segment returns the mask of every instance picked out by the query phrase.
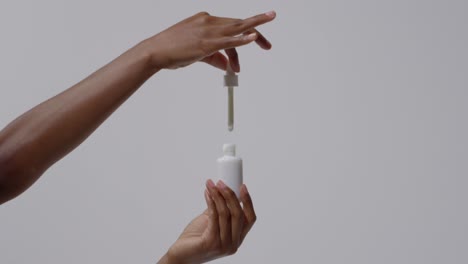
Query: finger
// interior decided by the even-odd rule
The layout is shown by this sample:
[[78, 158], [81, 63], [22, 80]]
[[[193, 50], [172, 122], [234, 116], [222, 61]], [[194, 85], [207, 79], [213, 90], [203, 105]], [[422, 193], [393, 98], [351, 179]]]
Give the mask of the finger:
[[[218, 215], [217, 212], [215, 204], [213, 200], [210, 196], [209, 192], [206, 188], [205, 193], [205, 198], [208, 208], [208, 220], [207, 233], [210, 238], [214, 239], [218, 237], [219, 237]], [[207, 186], [208, 189], [208, 180], [206, 184]], [[211, 184], [213, 184], [212, 181]]]
[[202, 61], [215, 67], [224, 71], [225, 71], [227, 66], [228, 60], [226, 57], [226, 56], [219, 52], [215, 52], [215, 53], [209, 56], [202, 59], [201, 61]]
[[227, 206], [226, 202], [216, 186], [210, 184], [209, 189], [209, 193], [215, 204], [218, 216], [219, 233], [222, 250], [225, 251], [227, 250], [231, 242], [231, 219], [230, 212]]
[[213, 46], [214, 46], [216, 50], [227, 49], [233, 48], [245, 45], [250, 43], [256, 40], [258, 36], [257, 36], [256, 32], [251, 34], [232, 37], [225, 37], [215, 40], [214, 39]]
[[[255, 33], [258, 35], [256, 42], [260, 47], [267, 50], [271, 49], [272, 45], [264, 35], [254, 28], [241, 33], [244, 35]], [[216, 19], [212, 20], [216, 22], [213, 22], [220, 25], [233, 24], [238, 24], [242, 22], [242, 20], [240, 19], [225, 18], [219, 17], [213, 17]], [[227, 36], [233, 36], [228, 34], [227, 34]], [[224, 33], [226, 33], [225, 30]]]
[[240, 205], [240, 201], [237, 198], [235, 193], [227, 186], [221, 181], [218, 182], [218, 187], [221, 191], [221, 193], [227, 203], [231, 216], [232, 246], [229, 253], [234, 254], [237, 250], [240, 244], [241, 238], [241, 234], [243, 230], [243, 225], [245, 220], [244, 217], [244, 213]]
[[245, 217], [245, 222], [241, 236], [241, 243], [245, 238], [247, 234], [250, 230], [256, 221], [257, 217], [254, 208], [252, 200], [247, 188], [245, 184], [241, 187], [240, 193], [241, 199], [243, 206]]
[[244, 35], [249, 34], [256, 33], [258, 37], [257, 38], [255, 41], [262, 49], [268, 50], [272, 48], [272, 45], [270, 41], [263, 36], [260, 32], [255, 29], [248, 31], [244, 33]]
[[269, 12], [251, 17], [234, 23], [231, 25], [229, 30], [228, 30], [231, 35], [237, 35], [253, 29], [260, 25], [264, 24], [271, 21], [276, 17], [276, 13], [274, 11], [270, 11], [272, 12]]
[[228, 55], [229, 61], [231, 68], [234, 72], [240, 72], [240, 68], [239, 57], [237, 52], [235, 48], [230, 48], [225, 50], [226, 54]]

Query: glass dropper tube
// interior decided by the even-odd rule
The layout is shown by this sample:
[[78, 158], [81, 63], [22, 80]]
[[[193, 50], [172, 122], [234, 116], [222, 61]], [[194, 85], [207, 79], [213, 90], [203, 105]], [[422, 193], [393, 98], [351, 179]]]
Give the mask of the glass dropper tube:
[[234, 125], [234, 91], [233, 87], [238, 86], [238, 77], [235, 73], [231, 68], [229, 62], [228, 64], [226, 74], [224, 77], [224, 86], [228, 88], [228, 131], [233, 131]]
[[233, 87], [228, 87], [228, 131], [233, 131], [234, 125], [234, 102]]

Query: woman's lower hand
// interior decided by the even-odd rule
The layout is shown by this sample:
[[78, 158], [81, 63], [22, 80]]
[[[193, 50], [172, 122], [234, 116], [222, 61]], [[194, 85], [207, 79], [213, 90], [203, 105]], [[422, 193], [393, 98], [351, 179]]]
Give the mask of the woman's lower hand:
[[[199, 216], [194, 219], [185, 229], [179, 238], [171, 247], [161, 263], [177, 264], [181, 263], [188, 264], [196, 264], [206, 262], [236, 253], [246, 236], [256, 221], [256, 216], [251, 198], [245, 185], [241, 187], [241, 201], [238, 200], [234, 192], [221, 181], [216, 185], [209, 179], [206, 184], [205, 198], [208, 208]], [[240, 203], [240, 201], [243, 205], [243, 209]]]
[[212, 16], [205, 12], [201, 12], [178, 23], [156, 35], [146, 40], [142, 43], [145, 49], [149, 50], [151, 67], [157, 70], [164, 69], [174, 69], [186, 66], [198, 61], [202, 61], [225, 71], [227, 67], [228, 59], [219, 51], [224, 49], [231, 63], [232, 69], [236, 72], [240, 72], [240, 66], [236, 48], [250, 43], [254, 41], [263, 49], [270, 49], [272, 44], [259, 32], [254, 28], [271, 21], [275, 18], [276, 14], [274, 11], [244, 19], [225, 18]]

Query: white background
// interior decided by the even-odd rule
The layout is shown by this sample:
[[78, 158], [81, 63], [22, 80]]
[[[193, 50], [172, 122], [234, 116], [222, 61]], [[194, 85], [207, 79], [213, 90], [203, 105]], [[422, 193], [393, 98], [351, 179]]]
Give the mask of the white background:
[[1, 0], [0, 7], [0, 127], [5, 126], [23, 112], [74, 84], [140, 41], [199, 11], [207, 11], [214, 15], [243, 18], [274, 9], [278, 14], [276, 21], [259, 28], [273, 43], [273, 50], [266, 52], [253, 45], [239, 48], [241, 63], [240, 86], [236, 90], [236, 124], [234, 133], [228, 133], [226, 125], [226, 92], [222, 85], [223, 72], [200, 63], [176, 71], [162, 71], [151, 79], [78, 149], [55, 165], [30, 189], [20, 197], [0, 207], [0, 264], [41, 263], [155, 263], [177, 237], [188, 222], [205, 208], [203, 195], [205, 179], [216, 177], [215, 159], [220, 156], [222, 143], [235, 142], [244, 161], [245, 178], [257, 207], [258, 221], [238, 253], [216, 263], [468, 263], [468, 192], [468, 124], [468, 28], [468, 1], [367, 0], [273, 1], [168, 1], [145, 0], [117, 1]]

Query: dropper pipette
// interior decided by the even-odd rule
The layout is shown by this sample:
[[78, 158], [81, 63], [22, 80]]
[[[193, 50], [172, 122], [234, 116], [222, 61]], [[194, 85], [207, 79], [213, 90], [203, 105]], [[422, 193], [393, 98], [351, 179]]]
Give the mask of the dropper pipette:
[[234, 125], [234, 91], [233, 87], [237, 87], [238, 85], [238, 77], [232, 69], [229, 62], [228, 62], [226, 74], [224, 77], [224, 86], [228, 88], [228, 131], [233, 131]]

